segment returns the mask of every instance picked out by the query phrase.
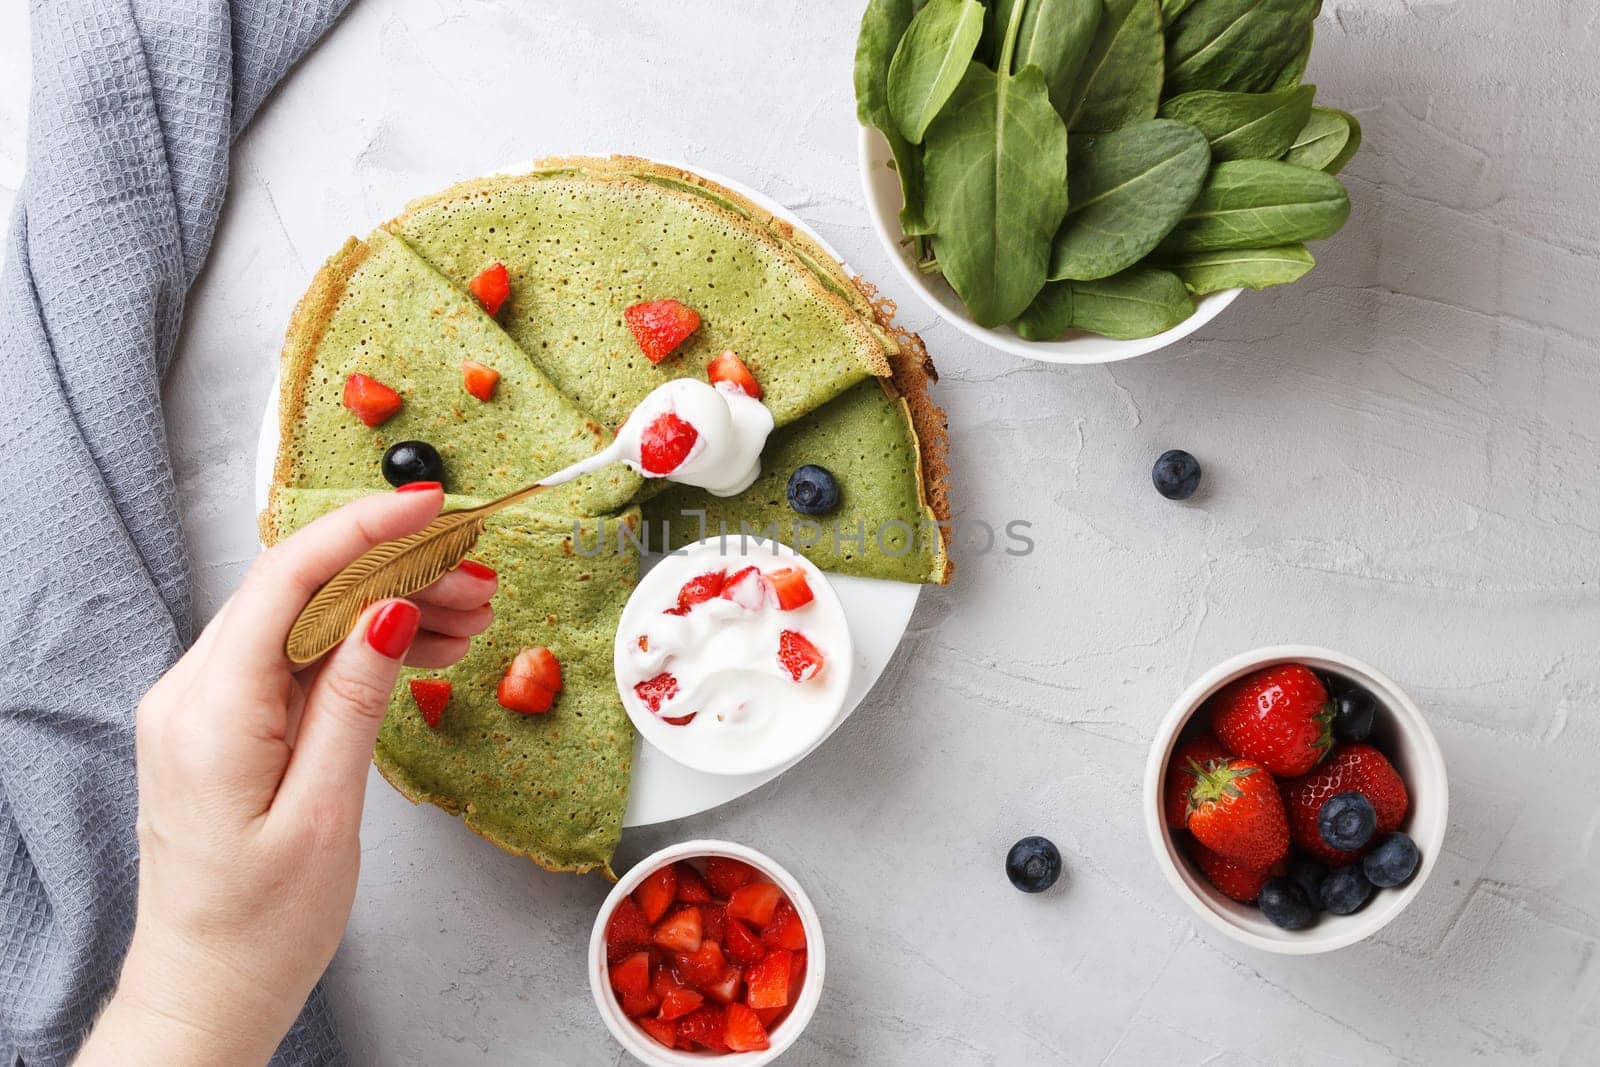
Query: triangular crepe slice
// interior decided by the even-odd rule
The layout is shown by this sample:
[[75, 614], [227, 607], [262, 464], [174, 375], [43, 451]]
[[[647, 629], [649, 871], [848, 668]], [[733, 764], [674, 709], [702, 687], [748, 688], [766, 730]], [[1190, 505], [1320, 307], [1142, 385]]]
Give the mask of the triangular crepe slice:
[[[502, 261], [511, 273], [511, 298], [499, 317], [506, 330], [562, 391], [606, 425], [615, 427], [652, 388], [675, 376], [704, 376], [707, 362], [725, 349], [735, 351], [760, 381], [778, 426], [800, 418], [867, 377], [889, 374], [885, 336], [853, 304], [772, 231], [699, 192], [651, 180], [602, 159], [557, 160], [530, 174], [470, 181], [412, 204], [388, 226], [462, 287], [485, 266]], [[673, 297], [697, 309], [703, 325], [659, 366], [648, 362], [623, 320], [628, 305]]]
[[[322, 267], [293, 316], [284, 348], [280, 402], [281, 436], [275, 484], [305, 488], [389, 488], [381, 474], [381, 455], [390, 444], [406, 440], [425, 440], [441, 452], [448, 492], [488, 498], [509, 492], [605, 447], [612, 434], [560, 393], [475, 301], [435, 271], [402, 241], [380, 229], [363, 242], [352, 239]], [[624, 505], [638, 491], [639, 477], [620, 464], [537, 497], [537, 508], [584, 515], [608, 513]], [[372, 429], [341, 405], [344, 381], [359, 371], [398, 391], [405, 400], [398, 414]], [[480, 401], [464, 390], [462, 363], [469, 360], [489, 366], [502, 375], [490, 402]]]
[[[927, 383], [933, 372], [914, 337], [901, 343], [894, 382], [876, 380], [860, 383], [812, 414], [774, 433], [762, 454], [762, 473], [752, 488], [732, 498], [718, 498], [691, 487], [676, 486], [645, 501], [643, 507], [653, 543], [680, 547], [707, 533], [757, 531], [793, 546], [826, 571], [919, 583], [947, 583], [950, 574], [945, 415], [927, 396]], [[810, 519], [797, 513], [787, 502], [786, 485], [794, 469], [808, 463], [831, 470], [841, 486], [841, 503], [831, 514]]]
[[[554, 870], [582, 872], [598, 868], [607, 871], [622, 828], [635, 735], [615, 689], [612, 642], [623, 607], [638, 575], [638, 561], [630, 535], [619, 536], [619, 526], [637, 527], [637, 512], [604, 519], [571, 520], [518, 505], [491, 517], [471, 556], [499, 572], [492, 626], [473, 640], [465, 659], [445, 671], [405, 670], [393, 693], [373, 757], [379, 771], [405, 796], [461, 815], [470, 828], [503, 848]], [[564, 686], [550, 712], [526, 717], [503, 708], [495, 700], [496, 687], [519, 648], [547, 645], [561, 661]], [[274, 492], [262, 524], [269, 543], [327, 511], [361, 495], [359, 491], [281, 489]], [[442, 677], [452, 681], [452, 695], [437, 731], [423, 721], [405, 682], [414, 677]], [[469, 506], [477, 501], [450, 496], [446, 508]]]

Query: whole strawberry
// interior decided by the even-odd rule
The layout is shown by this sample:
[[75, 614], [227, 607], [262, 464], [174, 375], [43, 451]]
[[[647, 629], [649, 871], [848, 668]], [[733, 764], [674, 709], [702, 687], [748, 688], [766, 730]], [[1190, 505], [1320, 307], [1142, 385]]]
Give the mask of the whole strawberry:
[[1274, 873], [1269, 870], [1254, 870], [1241, 865], [1213, 851], [1196, 841], [1191, 841], [1189, 847], [1191, 854], [1197, 865], [1215, 888], [1229, 898], [1242, 903], [1250, 903], [1256, 900], [1263, 885]]
[[1256, 761], [1274, 776], [1291, 777], [1308, 773], [1326, 754], [1332, 745], [1331, 726], [1334, 708], [1324, 684], [1310, 669], [1298, 664], [1282, 664], [1257, 671], [1228, 685], [1211, 699], [1211, 724], [1214, 734], [1236, 755]]
[[1163, 808], [1168, 826], [1174, 829], [1181, 829], [1185, 826], [1188, 812], [1189, 794], [1196, 780], [1188, 765], [1191, 761], [1203, 766], [1212, 761], [1230, 759], [1232, 755], [1213, 734], [1207, 733], [1182, 742], [1169, 757], [1163, 793]]
[[1203, 765], [1192, 761], [1189, 768], [1197, 780], [1191, 790], [1187, 826], [1201, 843], [1235, 863], [1257, 870], [1265, 870], [1286, 857], [1291, 837], [1276, 781], [1261, 765], [1247, 759], [1236, 758]]
[[1408, 795], [1403, 780], [1382, 753], [1368, 743], [1340, 743], [1325, 762], [1308, 775], [1282, 783], [1282, 794], [1292, 840], [1304, 852], [1331, 866], [1343, 866], [1360, 859], [1371, 846], [1354, 850], [1337, 850], [1321, 840], [1318, 817], [1324, 803], [1337, 794], [1352, 791], [1360, 793], [1371, 803], [1378, 821], [1373, 843], [1400, 826], [1408, 809]]

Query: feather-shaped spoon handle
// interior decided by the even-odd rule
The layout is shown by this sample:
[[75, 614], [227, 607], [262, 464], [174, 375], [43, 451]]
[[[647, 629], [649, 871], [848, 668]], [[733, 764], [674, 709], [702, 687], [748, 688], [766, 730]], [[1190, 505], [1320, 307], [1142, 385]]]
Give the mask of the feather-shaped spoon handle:
[[285, 654], [296, 669], [309, 665], [336, 647], [351, 633], [363, 610], [382, 599], [407, 596], [429, 586], [457, 566], [470, 553], [483, 531], [488, 517], [539, 492], [602, 467], [619, 457], [616, 445], [526, 487], [472, 508], [442, 513], [421, 530], [406, 537], [374, 546], [328, 580], [309, 601], [291, 628], [285, 642]]

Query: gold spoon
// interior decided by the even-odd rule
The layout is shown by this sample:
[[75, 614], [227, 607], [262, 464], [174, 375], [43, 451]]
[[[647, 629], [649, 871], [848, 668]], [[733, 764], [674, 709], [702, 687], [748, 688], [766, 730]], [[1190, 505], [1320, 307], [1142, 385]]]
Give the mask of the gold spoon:
[[340, 644], [353, 629], [362, 612], [375, 602], [394, 597], [403, 597], [423, 589], [451, 571], [472, 551], [490, 515], [547, 489], [603, 467], [621, 457], [621, 446], [615, 442], [606, 449], [525, 487], [478, 506], [440, 514], [423, 529], [403, 538], [377, 544], [337, 573], [320, 588], [297, 617], [285, 640], [285, 654], [296, 669], [310, 665]]

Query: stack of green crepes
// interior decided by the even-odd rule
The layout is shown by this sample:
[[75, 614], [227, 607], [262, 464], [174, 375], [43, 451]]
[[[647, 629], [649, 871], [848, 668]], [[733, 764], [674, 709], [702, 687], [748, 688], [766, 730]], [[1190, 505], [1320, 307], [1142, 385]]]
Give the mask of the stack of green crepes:
[[[460, 664], [443, 671], [405, 673], [451, 680], [451, 701], [437, 730], [425, 724], [404, 683], [397, 687], [375, 751], [377, 767], [403, 794], [461, 814], [471, 829], [554, 870], [606, 869], [621, 830], [635, 739], [613, 682], [612, 647], [617, 621], [638, 573], [637, 539], [676, 546], [719, 530], [775, 532], [827, 571], [912, 582], [947, 581], [944, 419], [926, 394], [933, 370], [915, 337], [894, 330], [885, 311], [816, 244], [736, 194], [684, 172], [639, 159], [550, 160], [526, 174], [468, 182], [418, 202], [361, 241], [352, 240], [325, 264], [294, 314], [283, 353], [280, 449], [262, 536], [268, 544], [357, 495], [388, 489], [379, 469], [383, 451], [398, 440], [426, 440], [443, 458], [448, 509], [501, 495], [599, 450], [643, 395], [672, 376], [702, 376], [711, 357], [732, 349], [758, 378], [778, 427], [762, 453], [763, 476], [731, 499], [651, 482], [617, 464], [493, 517], [473, 554], [500, 573], [494, 621]], [[548, 646], [561, 661], [565, 685], [551, 712], [524, 717], [498, 705], [494, 689], [519, 648]], [[656, 366], [643, 357], [623, 318], [627, 306], [668, 297], [697, 308], [703, 324], [673, 356]], [[789, 509], [784, 489], [792, 470], [807, 462], [829, 468], [843, 487], [839, 508], [821, 520], [806, 520]], [[377, 379], [403, 396], [400, 413], [371, 429], [340, 404], [345, 379], [354, 372]], [[496, 261], [509, 270], [511, 297], [493, 318], [468, 291], [469, 280]], [[490, 402], [474, 399], [462, 386], [466, 360], [493, 368], [501, 376]]]
[[859, 119], [885, 134], [905, 197], [900, 223], [924, 270], [942, 273], [980, 326], [1010, 325], [1026, 340], [1054, 340], [1073, 328], [1124, 340], [1162, 333], [1191, 316], [1198, 296], [1236, 287], [1261, 288], [1296, 281], [1315, 265], [1305, 242], [1330, 237], [1345, 223], [1351, 205], [1337, 174], [1360, 146], [1360, 125], [1348, 113], [1314, 105], [1315, 86], [1302, 84], [1322, 0], [869, 0], [858, 40], [855, 80]]

